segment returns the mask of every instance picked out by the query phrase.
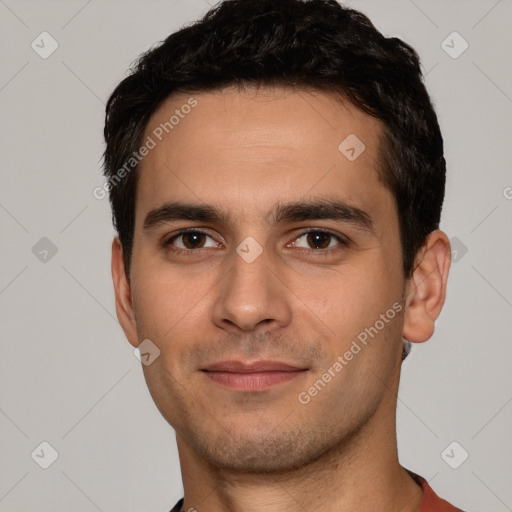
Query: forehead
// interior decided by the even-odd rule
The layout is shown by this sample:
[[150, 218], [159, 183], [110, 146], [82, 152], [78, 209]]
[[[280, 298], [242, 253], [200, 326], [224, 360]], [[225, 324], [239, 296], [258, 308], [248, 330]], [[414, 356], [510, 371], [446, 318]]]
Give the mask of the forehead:
[[139, 225], [144, 212], [176, 199], [192, 202], [217, 203], [222, 210], [235, 210], [240, 217], [256, 207], [263, 215], [278, 202], [296, 200], [309, 196], [336, 196], [357, 207], [389, 207], [391, 196], [378, 179], [380, 122], [339, 97], [329, 93], [283, 88], [250, 89], [243, 91], [233, 88], [227, 88], [219, 91], [173, 95], [162, 104], [148, 122], [144, 138], [153, 140], [154, 146], [141, 163], [137, 197], [136, 221]]

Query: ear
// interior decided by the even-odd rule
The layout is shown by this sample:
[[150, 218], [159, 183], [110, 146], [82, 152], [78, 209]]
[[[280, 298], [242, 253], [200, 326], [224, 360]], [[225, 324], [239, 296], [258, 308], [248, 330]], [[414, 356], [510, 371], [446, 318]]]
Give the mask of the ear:
[[135, 316], [133, 310], [131, 292], [130, 287], [125, 270], [122, 246], [118, 237], [115, 237], [112, 244], [112, 255], [111, 268], [114, 287], [115, 292], [116, 310], [117, 317], [130, 344], [136, 348], [139, 344]]
[[406, 286], [407, 293], [402, 336], [412, 342], [425, 342], [434, 334], [435, 322], [442, 309], [446, 296], [446, 288], [448, 275], [451, 262], [451, 249], [449, 240], [446, 234], [440, 230], [435, 230], [429, 234], [416, 259], [414, 271]]

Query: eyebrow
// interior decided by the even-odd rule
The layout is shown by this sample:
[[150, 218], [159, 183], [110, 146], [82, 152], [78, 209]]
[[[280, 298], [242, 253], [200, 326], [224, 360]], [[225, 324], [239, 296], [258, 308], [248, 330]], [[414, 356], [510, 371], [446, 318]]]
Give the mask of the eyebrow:
[[[277, 203], [265, 219], [269, 224], [274, 225], [285, 222], [290, 222], [318, 220], [329, 220], [348, 223], [371, 234], [375, 235], [374, 226], [371, 216], [363, 210], [339, 200], [320, 199], [316, 200], [282, 203]], [[162, 224], [169, 222], [184, 220], [228, 225], [229, 216], [226, 212], [212, 205], [177, 202], [170, 202], [150, 211], [145, 218], [143, 226], [144, 231], [151, 230]]]

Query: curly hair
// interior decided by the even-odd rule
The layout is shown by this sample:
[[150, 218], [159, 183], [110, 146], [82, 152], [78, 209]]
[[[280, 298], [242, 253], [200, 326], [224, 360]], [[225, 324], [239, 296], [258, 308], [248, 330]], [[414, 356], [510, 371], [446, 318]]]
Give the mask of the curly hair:
[[[416, 255], [429, 233], [438, 228], [444, 199], [446, 164], [443, 155], [443, 141], [435, 112], [424, 84], [418, 55], [412, 47], [396, 37], [387, 38], [379, 32], [365, 15], [331, 0], [224, 0], [209, 11], [202, 19], [177, 31], [138, 58], [127, 77], [118, 84], [107, 102], [104, 134], [106, 145], [104, 156], [104, 174], [110, 184], [118, 171], [139, 148], [149, 119], [163, 101], [174, 93], [194, 93], [218, 90], [228, 86], [285, 86], [339, 94], [363, 111], [381, 121], [380, 166], [377, 172], [380, 182], [391, 191], [397, 206], [404, 276], [411, 277]], [[113, 222], [122, 244], [126, 271], [129, 276], [134, 231], [137, 167], [109, 188]]]

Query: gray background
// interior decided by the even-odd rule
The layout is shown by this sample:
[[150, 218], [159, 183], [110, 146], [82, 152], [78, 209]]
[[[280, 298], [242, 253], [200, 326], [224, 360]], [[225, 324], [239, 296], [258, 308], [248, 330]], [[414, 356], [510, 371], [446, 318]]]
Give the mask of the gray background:
[[[133, 60], [152, 45], [210, 8], [205, 0], [130, 1], [56, 1], [0, 0], [0, 34], [1, 169], [0, 210], [2, 252], [0, 283], [1, 330], [0, 385], [0, 511], [168, 511], [183, 492], [174, 435], [153, 404], [137, 360], [116, 319], [110, 271], [110, 244], [113, 236], [108, 201], [95, 199], [91, 191], [102, 184], [101, 167], [104, 103]], [[454, 255], [446, 304], [430, 342], [415, 346], [404, 366], [398, 405], [399, 454], [402, 464], [427, 478], [436, 492], [470, 512], [512, 510], [512, 408], [511, 345], [512, 305], [510, 216], [512, 207], [511, 144], [512, 83], [511, 56], [512, 0], [448, 1], [401, 0], [384, 2], [366, 0], [349, 2], [366, 13], [384, 34], [400, 36], [419, 51], [445, 140], [448, 166], [447, 192], [442, 227], [453, 240]], [[44, 60], [30, 46], [46, 30], [60, 45], [53, 54]], [[51, 449], [38, 446], [46, 440], [59, 456], [46, 470], [39, 465], [51, 461]], [[451, 32], [461, 34], [470, 47], [455, 58], [465, 43]], [[470, 456], [456, 469], [451, 468], [463, 459], [464, 449]]]

